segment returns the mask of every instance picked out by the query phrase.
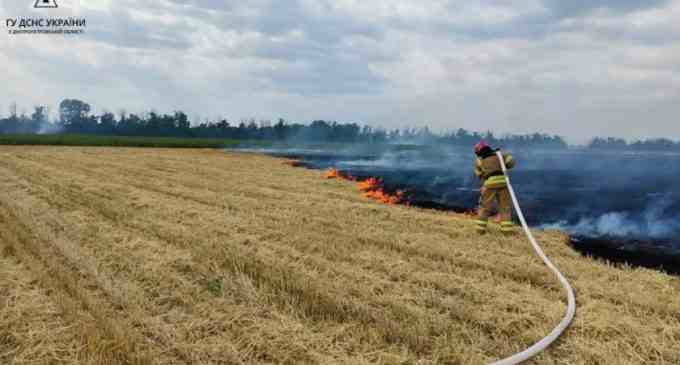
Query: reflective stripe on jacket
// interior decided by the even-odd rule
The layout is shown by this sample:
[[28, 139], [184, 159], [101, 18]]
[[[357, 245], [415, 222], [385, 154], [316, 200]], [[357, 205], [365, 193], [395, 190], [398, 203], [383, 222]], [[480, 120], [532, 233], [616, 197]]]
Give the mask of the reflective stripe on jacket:
[[497, 176], [493, 176], [484, 181], [484, 187], [489, 188], [502, 188], [507, 186], [506, 179], [504, 175], [499, 175]]
[[[501, 188], [506, 187], [506, 179], [502, 172], [502, 168], [497, 156], [493, 155], [482, 159], [477, 158], [475, 165], [475, 173], [484, 183], [483, 187], [490, 188]], [[506, 168], [510, 169], [515, 166], [515, 162], [511, 154], [507, 153], [502, 153], [506, 167]]]

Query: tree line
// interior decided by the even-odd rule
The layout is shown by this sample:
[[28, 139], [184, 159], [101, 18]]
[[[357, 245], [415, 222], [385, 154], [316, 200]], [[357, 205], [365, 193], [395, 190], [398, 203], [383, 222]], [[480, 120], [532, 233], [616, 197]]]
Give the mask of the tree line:
[[[223, 119], [198, 123], [192, 123], [184, 112], [178, 111], [171, 114], [151, 112], [139, 114], [121, 112], [117, 115], [107, 112], [97, 115], [91, 113], [91, 106], [86, 102], [76, 99], [65, 99], [60, 103], [56, 120], [50, 120], [47, 106], [36, 106], [30, 116], [25, 113], [17, 114], [16, 105], [11, 105], [9, 116], [0, 119], [0, 134], [54, 134], [59, 133], [122, 136], [179, 137], [218, 138], [244, 140], [263, 140], [299, 142], [361, 142], [376, 143], [393, 142], [438, 143], [450, 145], [473, 145], [483, 138], [492, 145], [516, 148], [528, 147], [553, 148], [565, 148], [569, 146], [561, 136], [536, 133], [523, 135], [496, 136], [491, 132], [475, 132], [462, 129], [444, 133], [433, 133], [426, 127], [388, 130], [355, 123], [339, 123], [334, 121], [316, 120], [308, 124], [287, 121], [281, 118], [274, 123], [270, 121], [242, 120], [236, 123]], [[680, 143], [664, 139], [628, 143], [624, 140], [615, 138], [594, 138], [587, 147], [597, 149], [619, 149], [623, 148], [664, 150], [673, 149], [680, 150]]]
[[648, 151], [680, 151], [680, 141], [675, 141], [665, 138], [658, 138], [643, 140], [637, 140], [632, 142], [628, 142], [623, 139], [610, 137], [608, 138], [596, 137], [590, 141], [588, 147], [593, 149], [606, 150], [625, 150]]

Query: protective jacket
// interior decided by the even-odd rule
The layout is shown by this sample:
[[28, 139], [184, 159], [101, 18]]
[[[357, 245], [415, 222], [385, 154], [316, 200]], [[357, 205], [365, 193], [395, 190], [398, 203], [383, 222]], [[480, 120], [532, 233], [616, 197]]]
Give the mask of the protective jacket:
[[[506, 187], [506, 182], [498, 156], [493, 152], [492, 154], [480, 157], [476, 159], [474, 174], [483, 181], [483, 186], [490, 189]], [[506, 167], [506, 168], [510, 169], [514, 167], [515, 161], [510, 153], [502, 153]]]
[[[482, 234], [486, 232], [489, 217], [493, 210], [494, 202], [497, 206], [497, 210], [499, 214], [501, 222], [501, 231], [505, 234], [513, 234], [512, 211], [512, 206], [511, 197], [507, 187], [506, 179], [503, 173], [501, 163], [495, 151], [488, 147], [480, 151], [475, 163], [475, 173], [483, 182], [483, 187], [481, 190], [478, 214], [478, 218], [476, 222], [476, 229], [478, 233]], [[507, 153], [502, 153], [503, 161], [508, 169], [515, 167], [515, 162], [511, 154]]]

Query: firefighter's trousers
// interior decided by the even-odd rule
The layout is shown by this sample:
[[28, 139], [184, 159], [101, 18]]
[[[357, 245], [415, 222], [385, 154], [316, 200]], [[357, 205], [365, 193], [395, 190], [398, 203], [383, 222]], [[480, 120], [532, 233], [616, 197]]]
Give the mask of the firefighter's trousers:
[[476, 224], [476, 229], [478, 233], [485, 233], [488, 225], [488, 220], [492, 213], [495, 202], [501, 221], [501, 229], [502, 233], [513, 233], [512, 212], [512, 202], [510, 194], [507, 187], [500, 187], [498, 188], [483, 188], [481, 194], [479, 204], [478, 218]]

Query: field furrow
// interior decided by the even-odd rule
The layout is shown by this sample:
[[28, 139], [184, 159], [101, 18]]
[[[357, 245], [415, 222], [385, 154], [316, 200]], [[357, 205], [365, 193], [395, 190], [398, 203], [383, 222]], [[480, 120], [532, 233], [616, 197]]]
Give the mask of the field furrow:
[[[63, 362], [172, 364], [339, 363], [483, 363], [518, 351], [544, 336], [560, 319], [565, 308], [562, 289], [521, 237], [475, 236], [472, 222], [465, 216], [377, 203], [362, 197], [351, 182], [323, 179], [321, 172], [287, 167], [280, 160], [262, 156], [209, 150], [19, 147], [1, 147], [0, 152], [0, 243], [10, 270], [29, 274], [36, 281], [0, 283], [2, 292], [18, 293], [29, 285], [33, 296], [45, 295], [49, 307], [63, 314], [46, 324], [65, 333], [65, 341], [45, 342], [50, 349], [26, 351], [36, 336], [27, 332], [32, 322], [18, 314], [4, 317], [24, 324], [11, 341], [0, 340], [0, 355], [15, 362], [33, 356], [37, 363]], [[581, 257], [565, 245], [562, 233], [540, 233], [538, 237], [575, 286], [579, 302], [578, 317], [563, 339], [535, 360], [542, 363], [675, 363], [680, 352], [680, 300], [675, 294], [680, 287], [676, 278], [648, 270], [623, 270]], [[3, 312], [20, 304], [0, 303]]]

